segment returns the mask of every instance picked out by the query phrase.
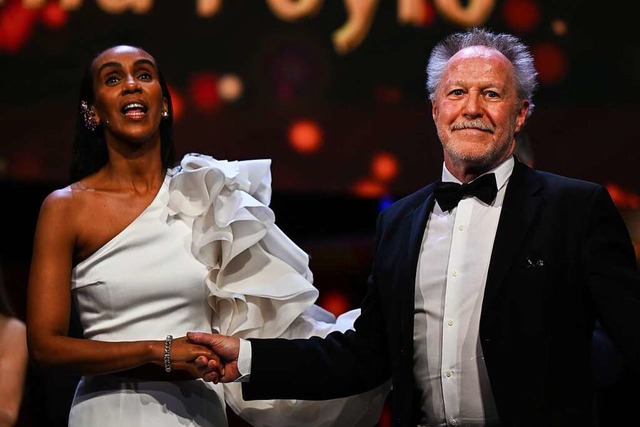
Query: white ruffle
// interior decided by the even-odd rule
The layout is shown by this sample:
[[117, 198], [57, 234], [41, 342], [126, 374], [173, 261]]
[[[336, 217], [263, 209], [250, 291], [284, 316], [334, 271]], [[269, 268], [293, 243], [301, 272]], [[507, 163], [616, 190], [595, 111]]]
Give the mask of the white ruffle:
[[[306, 338], [312, 336], [324, 336], [336, 330], [344, 331], [351, 328], [360, 311], [352, 310], [338, 317], [314, 304], [318, 296], [309, 267], [309, 257], [275, 225], [275, 215], [268, 206], [271, 198], [270, 159], [243, 161], [220, 161], [206, 155], [188, 154], [182, 160], [180, 166], [171, 171], [168, 208], [169, 214], [193, 221], [192, 254], [210, 269], [206, 280], [210, 293], [207, 300], [215, 313], [212, 320], [212, 329], [226, 335], [234, 335], [244, 338]], [[225, 384], [225, 398], [230, 407], [243, 418], [256, 426], [342, 426], [370, 426], [376, 424], [389, 389], [389, 384], [356, 396], [326, 401], [268, 400], [247, 402], [242, 399], [240, 383]]]
[[270, 160], [232, 161], [219, 161], [209, 156], [190, 154], [185, 156], [170, 183], [169, 213], [193, 219], [192, 252], [197, 259], [209, 267], [207, 285], [210, 291], [209, 303], [215, 312], [212, 328], [223, 334], [244, 337], [276, 337], [282, 335], [297, 317], [317, 300], [318, 291], [312, 284], [312, 274], [308, 266], [309, 256], [292, 242], [274, 223], [275, 215], [269, 207], [271, 192]]

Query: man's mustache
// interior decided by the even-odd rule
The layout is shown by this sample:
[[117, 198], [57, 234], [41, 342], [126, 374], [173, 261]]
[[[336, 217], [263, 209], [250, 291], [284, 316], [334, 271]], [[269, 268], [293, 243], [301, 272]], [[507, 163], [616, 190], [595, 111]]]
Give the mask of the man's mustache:
[[484, 123], [482, 120], [462, 120], [464, 121], [459, 121], [451, 125], [451, 130], [453, 131], [457, 130], [470, 129], [476, 129], [493, 133], [495, 129], [492, 125]]

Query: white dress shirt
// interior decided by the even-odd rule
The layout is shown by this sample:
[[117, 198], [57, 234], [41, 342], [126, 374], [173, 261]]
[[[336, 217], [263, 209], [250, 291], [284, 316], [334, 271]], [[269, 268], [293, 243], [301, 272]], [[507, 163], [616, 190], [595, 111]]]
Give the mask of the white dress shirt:
[[[422, 415], [419, 426], [482, 426], [499, 421], [489, 382], [479, 337], [479, 325], [483, 298], [489, 264], [507, 183], [514, 166], [514, 158], [510, 158], [490, 172], [495, 172], [498, 191], [493, 204], [487, 205], [473, 196], [464, 198], [449, 212], [444, 212], [436, 202], [429, 217], [423, 238], [416, 276], [414, 322], [414, 378]], [[441, 181], [461, 183], [444, 166]]]

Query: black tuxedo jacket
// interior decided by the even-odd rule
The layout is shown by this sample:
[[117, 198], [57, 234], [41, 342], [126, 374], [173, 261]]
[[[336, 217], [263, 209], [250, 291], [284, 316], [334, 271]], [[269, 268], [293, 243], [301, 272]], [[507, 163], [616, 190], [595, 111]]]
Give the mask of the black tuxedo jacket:
[[[591, 339], [595, 321], [599, 320], [632, 367], [640, 367], [640, 278], [633, 249], [627, 229], [605, 188], [599, 185], [533, 170], [516, 161], [506, 192], [491, 257], [480, 322], [480, 336], [493, 394], [502, 424], [506, 426], [595, 426], [594, 391], [590, 362]], [[379, 215], [377, 227], [374, 262], [361, 314], [355, 325], [355, 330], [307, 340], [252, 340], [252, 362], [251, 381], [243, 384], [244, 399], [280, 398], [327, 399], [356, 393], [375, 386], [391, 377], [393, 386], [393, 417], [395, 426], [415, 426], [417, 414], [413, 372], [413, 336], [415, 279], [420, 247], [427, 220], [434, 203], [432, 184], [394, 203]]]

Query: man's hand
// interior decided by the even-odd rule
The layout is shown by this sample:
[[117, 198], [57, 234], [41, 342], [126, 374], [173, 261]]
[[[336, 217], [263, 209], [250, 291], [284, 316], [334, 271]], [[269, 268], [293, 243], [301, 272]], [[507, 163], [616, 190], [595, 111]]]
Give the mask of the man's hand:
[[195, 365], [205, 381], [211, 381], [215, 383], [221, 382], [226, 383], [234, 381], [240, 377], [237, 364], [239, 352], [240, 342], [239, 338], [225, 335], [196, 332], [188, 332], [187, 337], [191, 343], [206, 346], [218, 355], [220, 361], [201, 356], [195, 360]]
[[184, 371], [188, 372], [195, 378], [202, 378], [202, 372], [195, 362], [197, 358], [207, 359], [209, 366], [210, 377], [209, 381], [217, 382], [217, 378], [213, 378], [214, 374], [217, 375], [222, 363], [216, 353], [207, 346], [190, 342], [186, 336], [173, 339], [170, 353], [172, 369], [178, 371]]

